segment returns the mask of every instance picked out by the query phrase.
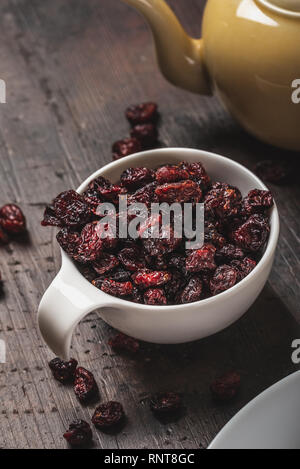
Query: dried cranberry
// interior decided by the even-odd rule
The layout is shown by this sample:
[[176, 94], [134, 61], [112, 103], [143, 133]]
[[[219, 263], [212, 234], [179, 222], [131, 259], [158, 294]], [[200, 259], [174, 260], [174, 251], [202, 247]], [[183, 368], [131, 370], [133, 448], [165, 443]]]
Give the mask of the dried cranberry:
[[59, 358], [55, 358], [49, 362], [49, 366], [55, 379], [63, 384], [66, 383], [74, 381], [75, 374], [78, 363], [75, 359], [70, 359], [70, 361], [63, 361]]
[[170, 304], [175, 304], [180, 301], [179, 296], [180, 292], [182, 291], [185, 284], [185, 280], [182, 273], [175, 269], [170, 273], [172, 273], [172, 277], [170, 281], [164, 287]]
[[237, 216], [236, 215], [240, 212], [241, 206], [242, 197], [240, 192], [237, 188], [224, 183], [217, 182], [213, 185], [211, 189], [206, 195], [204, 200], [206, 213], [210, 216], [214, 216], [220, 219]]
[[79, 241], [77, 254], [75, 255], [75, 259], [79, 262], [83, 263], [94, 262], [98, 260], [101, 256], [103, 251], [103, 242], [99, 237], [97, 231], [97, 226], [98, 222], [88, 223], [83, 229]]
[[139, 140], [135, 138], [125, 138], [125, 139], [115, 142], [112, 148], [113, 154], [113, 160], [117, 160], [135, 153], [138, 153], [142, 151], [142, 146]]
[[268, 238], [270, 230], [270, 226], [268, 220], [263, 216], [259, 214], [254, 214], [242, 225], [233, 233], [233, 238], [237, 245], [246, 250], [252, 252], [257, 252], [261, 250], [264, 246]]
[[242, 280], [249, 275], [256, 266], [257, 265], [256, 261], [248, 257], [247, 257], [242, 260], [243, 261], [237, 260], [233, 260], [230, 265], [234, 267], [237, 271], [239, 280]]
[[129, 107], [126, 111], [126, 116], [130, 123], [133, 125], [143, 124], [151, 122], [155, 122], [158, 116], [157, 112], [158, 108], [157, 104], [150, 102], [145, 103]]
[[145, 263], [141, 259], [141, 255], [139, 250], [136, 246], [136, 248], [125, 248], [119, 252], [118, 257], [119, 260], [128, 271], [134, 272], [145, 267]]
[[238, 274], [237, 270], [233, 267], [226, 265], [224, 265], [217, 268], [213, 276], [210, 281], [210, 289], [213, 295], [216, 295], [225, 291], [233, 287], [238, 281]]
[[201, 162], [189, 163], [184, 162], [179, 165], [182, 169], [187, 171], [189, 175], [189, 178], [193, 180], [199, 184], [202, 190], [207, 190], [211, 182], [210, 178], [207, 173], [204, 167]]
[[145, 292], [144, 297], [145, 304], [150, 305], [167, 305], [167, 299], [165, 293], [163, 289], [150, 289]]
[[91, 214], [90, 208], [89, 206], [82, 196], [73, 190], [69, 190], [60, 194], [54, 199], [53, 204], [55, 215], [60, 221], [63, 226], [73, 227], [77, 227], [81, 226], [85, 224], [89, 221]]
[[139, 168], [129, 168], [123, 172], [120, 178], [121, 184], [130, 190], [135, 190], [142, 186], [151, 182], [154, 180], [154, 171], [148, 168], [141, 167]]
[[204, 238], [206, 243], [212, 244], [216, 247], [218, 248], [222, 248], [226, 243], [226, 239], [223, 234], [222, 234], [217, 230], [220, 229], [215, 219], [214, 221], [207, 219], [209, 220], [205, 220], [205, 236]]
[[88, 204], [93, 214], [97, 214], [98, 210], [98, 208], [101, 204], [103, 202], [100, 194], [97, 190], [92, 188], [88, 188], [83, 194], [84, 199]]
[[138, 352], [140, 348], [140, 344], [139, 341], [122, 333], [119, 333], [114, 337], [110, 339], [108, 343], [112, 348], [114, 351], [119, 352], [124, 352], [122, 351], [129, 352], [133, 354], [134, 354]]
[[185, 272], [186, 257], [182, 254], [180, 254], [174, 253], [169, 259], [169, 266], [181, 271]]
[[93, 375], [91, 372], [82, 367], [78, 367], [75, 374], [74, 391], [79, 400], [83, 403], [87, 402], [93, 398], [98, 394], [98, 387]]
[[5, 231], [10, 234], [15, 235], [23, 234], [26, 229], [26, 220], [24, 215], [21, 209], [17, 205], [11, 204], [7, 204], [0, 209], [0, 227]]
[[99, 177], [90, 183], [89, 188], [91, 190], [96, 191], [98, 192], [100, 197], [106, 201], [118, 202], [118, 196], [123, 193], [123, 191], [122, 187], [116, 184], [112, 184], [110, 181], [105, 178], [101, 176], [99, 176]]
[[180, 302], [184, 304], [188, 303], [192, 303], [200, 300], [201, 298], [203, 288], [203, 284], [200, 278], [198, 277], [192, 277], [189, 281], [187, 285], [181, 294], [180, 298]]
[[[115, 271], [110, 273], [109, 278], [114, 281], [119, 282], [126, 282], [131, 280], [131, 273], [122, 269], [118, 269]], [[101, 276], [96, 278], [92, 280], [93, 285], [100, 289], [104, 281], [107, 280], [107, 276], [103, 275]]]
[[243, 209], [246, 215], [250, 216], [251, 214], [258, 213], [264, 213], [271, 208], [274, 204], [273, 196], [270, 191], [266, 191], [256, 189], [249, 192], [248, 196], [243, 200]]
[[215, 382], [213, 382], [210, 388], [213, 398], [218, 401], [222, 402], [229, 401], [236, 397], [240, 389], [241, 383], [241, 377], [239, 373], [235, 372], [230, 372], [217, 379]]
[[156, 126], [151, 123], [146, 123], [148, 124], [140, 124], [135, 126], [131, 131], [131, 137], [136, 139], [140, 141], [143, 148], [150, 148], [156, 145], [157, 144], [158, 136], [158, 131]]
[[75, 448], [84, 446], [88, 446], [92, 441], [93, 436], [92, 431], [89, 424], [82, 420], [76, 420], [70, 424], [69, 429], [63, 436], [71, 446]]
[[82, 275], [91, 283], [96, 279], [97, 275], [95, 271], [92, 267], [92, 266], [87, 264], [85, 265], [78, 264], [78, 267]]
[[158, 202], [158, 199], [155, 198], [155, 190], [157, 186], [157, 182], [152, 182], [154, 183], [150, 183], [143, 187], [139, 189], [128, 197], [128, 202], [129, 204], [140, 203], [146, 204], [147, 206], [151, 206], [151, 203]]
[[189, 272], [197, 272], [211, 270], [215, 270], [216, 268], [215, 257], [216, 249], [213, 245], [207, 244], [209, 245], [205, 245], [200, 249], [191, 251], [186, 260], [186, 270]]
[[173, 203], [181, 203], [194, 202], [196, 203], [200, 201], [202, 196], [202, 192], [199, 186], [193, 181], [188, 180], [182, 182], [172, 183], [168, 183], [161, 185], [156, 188], [155, 192], [160, 202]]
[[262, 180], [276, 184], [281, 184], [287, 182], [291, 178], [292, 168], [285, 163], [272, 160], [265, 160], [256, 164], [254, 171]]
[[142, 238], [147, 238], [151, 237], [156, 228], [158, 230], [161, 223], [162, 218], [160, 214], [154, 214], [156, 215], [152, 215], [148, 218], [142, 223], [141, 224], [139, 230], [139, 236]]
[[150, 402], [150, 407], [153, 412], [159, 414], [167, 414], [172, 413], [177, 411], [181, 408], [182, 404], [181, 396], [177, 393], [171, 392], [162, 392], [164, 393], [159, 393], [152, 396]]
[[176, 250], [180, 246], [182, 239], [178, 237], [176, 237], [173, 228], [169, 226], [165, 226], [161, 231], [160, 229], [159, 238], [150, 238], [143, 240], [143, 245], [144, 249], [149, 255], [154, 256], [158, 256], [167, 254], [172, 252]]
[[160, 168], [156, 171], [156, 179], [160, 185], [165, 183], [178, 182], [180, 181], [189, 179], [189, 173], [186, 169], [182, 168], [178, 165], [167, 165]]
[[73, 258], [76, 258], [78, 253], [78, 249], [80, 241], [80, 234], [70, 228], [62, 228], [57, 235], [57, 240], [62, 249], [69, 255]]
[[113, 280], [106, 278], [103, 282], [101, 286], [101, 290], [104, 292], [113, 296], [122, 297], [131, 296], [133, 292], [133, 286], [131, 282], [117, 282]]
[[144, 289], [161, 286], [167, 283], [171, 280], [172, 276], [170, 272], [162, 271], [157, 271], [143, 270], [133, 274], [132, 278], [133, 278], [135, 284], [139, 287]]
[[7, 244], [9, 241], [9, 239], [7, 235], [1, 227], [0, 228], [0, 245], [3, 244]]
[[216, 261], [219, 265], [224, 264], [233, 260], [242, 260], [245, 256], [245, 252], [240, 248], [231, 244], [227, 244], [217, 251], [215, 257]]
[[111, 254], [103, 254], [99, 260], [93, 263], [93, 267], [97, 274], [102, 275], [114, 269], [119, 265], [119, 261], [117, 257], [115, 255]]
[[47, 206], [44, 212], [44, 217], [41, 223], [42, 226], [54, 226], [61, 227], [62, 225], [61, 221], [58, 219], [55, 213], [54, 207], [52, 206]]
[[103, 430], [110, 429], [120, 424], [123, 420], [125, 416], [124, 410], [122, 405], [118, 402], [110, 401], [111, 402], [104, 403], [97, 407], [92, 418], [92, 422], [98, 429]]

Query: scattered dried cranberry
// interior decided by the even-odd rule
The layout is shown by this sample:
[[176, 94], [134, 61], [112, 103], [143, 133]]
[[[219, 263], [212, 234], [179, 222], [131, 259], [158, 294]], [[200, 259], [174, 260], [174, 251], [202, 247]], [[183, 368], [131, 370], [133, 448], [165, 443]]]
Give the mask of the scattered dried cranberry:
[[119, 261], [117, 257], [115, 255], [111, 254], [103, 254], [99, 260], [93, 263], [93, 268], [96, 272], [97, 274], [102, 275], [113, 270], [114, 269], [119, 265]]
[[192, 277], [183, 291], [180, 297], [180, 300], [182, 304], [192, 303], [200, 300], [201, 298], [203, 288], [203, 284], [200, 278], [198, 277]]
[[181, 182], [173, 183], [167, 183], [157, 187], [155, 192], [160, 202], [173, 203], [183, 203], [192, 202], [199, 203], [202, 197], [202, 192], [198, 184], [190, 180]]
[[114, 351], [121, 352], [125, 351], [134, 354], [138, 352], [140, 348], [140, 344], [139, 341], [133, 338], [121, 333], [119, 333], [114, 337], [110, 339], [108, 343], [112, 348]]
[[59, 358], [55, 358], [49, 362], [49, 366], [55, 379], [63, 384], [66, 383], [74, 381], [75, 374], [78, 363], [75, 359], [70, 359], [70, 361], [63, 361]]
[[211, 387], [210, 387], [213, 398], [218, 401], [222, 402], [229, 401], [236, 397], [240, 389], [241, 383], [241, 377], [239, 373], [235, 372], [230, 372], [217, 379], [216, 381], [212, 383]]
[[224, 265], [217, 268], [213, 276], [210, 281], [210, 289], [213, 295], [216, 295], [225, 291], [233, 287], [238, 281], [238, 274], [237, 270], [233, 267], [226, 265]]
[[150, 289], [145, 292], [144, 297], [145, 304], [150, 305], [167, 305], [167, 299], [165, 293], [163, 289]]
[[131, 137], [136, 139], [140, 141], [143, 148], [149, 148], [153, 147], [157, 143], [158, 137], [158, 131], [156, 126], [151, 123], [147, 123], [149, 124], [140, 124], [135, 126], [131, 131]]
[[249, 192], [248, 196], [244, 199], [243, 204], [243, 208], [246, 214], [249, 216], [255, 213], [264, 213], [271, 208], [274, 204], [273, 196], [270, 191], [266, 191], [256, 189]]
[[233, 238], [237, 245], [246, 250], [252, 252], [257, 252], [261, 250], [264, 246], [266, 242], [269, 235], [270, 230], [270, 226], [268, 220], [263, 216], [258, 214], [254, 214], [240, 227], [233, 233]]
[[158, 107], [156, 103], [148, 102], [150, 103], [145, 103], [129, 107], [126, 111], [126, 116], [130, 123], [134, 126], [139, 124], [143, 124], [151, 122], [155, 122], [158, 116]]
[[63, 436], [71, 446], [75, 448], [84, 446], [88, 446], [92, 441], [93, 436], [92, 431], [89, 424], [82, 420], [76, 420], [70, 424], [69, 429]]
[[129, 190], [135, 190], [146, 184], [147, 184], [153, 181], [155, 177], [154, 171], [148, 168], [140, 167], [142, 168], [129, 168], [123, 172], [120, 178], [121, 183]]
[[173, 275], [169, 272], [163, 271], [157, 271], [143, 270], [136, 273], [132, 276], [134, 283], [141, 288], [148, 289], [146, 288], [157, 287], [163, 285], [167, 283], [171, 280], [172, 276]]
[[11, 204], [7, 204], [0, 209], [0, 227], [5, 231], [10, 234], [15, 235], [23, 234], [26, 230], [26, 220], [24, 215], [21, 209], [17, 205]]
[[[109, 279], [105, 279], [102, 284], [101, 286], [101, 290], [106, 293], [117, 297], [124, 297], [131, 296], [133, 292], [133, 286], [131, 282], [119, 282]], [[93, 284], [96, 286], [96, 283]]]
[[120, 403], [112, 401], [104, 403], [97, 407], [92, 418], [93, 423], [98, 429], [103, 430], [110, 429], [120, 424], [124, 419], [125, 415], [123, 407]]
[[260, 162], [255, 166], [254, 171], [262, 180], [276, 184], [281, 184], [287, 182], [291, 178], [292, 168], [285, 163], [271, 160], [265, 160]]
[[96, 382], [92, 373], [82, 367], [78, 367], [75, 374], [74, 391], [79, 400], [83, 403], [87, 402], [98, 394], [98, 387]]
[[189, 255], [186, 260], [186, 270], [189, 272], [197, 272], [211, 270], [215, 270], [216, 268], [215, 257], [216, 249], [214, 246], [207, 244], [209, 245], [205, 245], [200, 249], [191, 251]]
[[135, 138], [125, 138], [125, 139], [118, 141], [114, 144], [112, 148], [113, 154], [113, 160], [117, 160], [135, 153], [138, 153], [142, 151], [142, 146], [139, 140]]
[[170, 392], [166, 392], [164, 393], [159, 393], [151, 397], [150, 403], [150, 407], [153, 412], [159, 414], [167, 414], [172, 413], [177, 411], [181, 408], [182, 404], [181, 398], [178, 393]]

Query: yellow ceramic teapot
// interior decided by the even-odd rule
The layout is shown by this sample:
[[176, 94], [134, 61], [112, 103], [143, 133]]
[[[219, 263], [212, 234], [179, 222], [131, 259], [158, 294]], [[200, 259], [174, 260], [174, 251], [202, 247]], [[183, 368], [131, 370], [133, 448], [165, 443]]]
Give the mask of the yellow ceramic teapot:
[[300, 62], [300, 0], [208, 0], [203, 21], [203, 39], [193, 39], [188, 36], [164, 0], [122, 0], [140, 11], [149, 22], [155, 39], [159, 64], [165, 77], [175, 85], [196, 93], [209, 94], [216, 93], [229, 111], [241, 124], [247, 130], [262, 140], [275, 146], [300, 151], [300, 98]]

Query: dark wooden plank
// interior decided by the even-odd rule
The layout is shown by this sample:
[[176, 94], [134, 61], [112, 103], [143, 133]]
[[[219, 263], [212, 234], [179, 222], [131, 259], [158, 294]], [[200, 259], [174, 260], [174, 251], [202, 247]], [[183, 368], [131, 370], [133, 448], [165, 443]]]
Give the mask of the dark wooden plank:
[[[110, 143], [129, 132], [122, 112], [129, 103], [149, 99], [159, 101], [162, 113], [161, 140], [166, 146], [186, 146], [206, 149], [227, 155], [249, 167], [267, 154], [296, 160], [297, 156], [267, 147], [248, 136], [235, 124], [214, 98], [198, 97], [174, 88], [166, 83], [157, 69], [149, 30], [138, 14], [120, 2], [89, 0], [2, 0], [0, 9], [1, 76], [8, 84], [8, 104], [0, 107], [0, 172], [1, 184], [0, 203], [15, 201], [24, 207], [29, 223], [30, 238], [23, 244], [13, 243], [9, 249], [1, 249], [1, 270], [5, 283], [5, 293], [0, 302], [0, 338], [6, 340], [8, 351], [7, 364], [0, 366], [0, 448], [65, 448], [61, 435], [74, 416], [89, 419], [94, 406], [82, 408], [73, 396], [72, 389], [59, 386], [51, 377], [46, 364], [51, 355], [42, 342], [36, 328], [36, 309], [41, 296], [59, 268], [60, 259], [52, 230], [40, 228], [39, 223], [44, 204], [60, 191], [77, 185], [91, 173], [111, 160]], [[299, 302], [299, 186], [292, 184], [286, 187], [273, 188], [282, 217], [282, 233], [275, 265], [268, 286], [246, 316], [234, 326], [214, 337], [192, 344], [164, 347], [144, 345], [142, 353], [135, 359], [114, 356], [106, 343], [113, 332], [94, 313], [79, 326], [73, 345], [74, 356], [95, 373], [104, 398], [115, 398], [124, 402], [130, 422], [117, 438], [95, 432], [95, 448], [205, 448], [219, 430], [239, 408], [261, 391], [296, 368], [291, 361], [291, 341], [299, 336], [299, 326], [292, 317], [300, 319]], [[186, 414], [178, 421], [164, 426], [153, 418], [146, 403], [148, 394], [159, 389], [177, 389], [185, 394]], [[218, 407], [211, 402], [208, 387], [214, 376], [230, 368], [240, 369], [244, 377], [243, 393], [238, 401], [227, 407]], [[198, 34], [204, 1], [190, 0], [188, 10], [184, 0], [170, 1], [192, 35]]]

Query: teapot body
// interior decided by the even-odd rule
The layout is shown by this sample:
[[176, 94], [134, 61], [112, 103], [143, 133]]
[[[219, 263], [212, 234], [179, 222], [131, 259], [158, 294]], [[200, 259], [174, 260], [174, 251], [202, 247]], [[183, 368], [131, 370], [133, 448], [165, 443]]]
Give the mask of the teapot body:
[[262, 140], [275, 146], [300, 151], [300, 103], [292, 97], [295, 92], [293, 85], [300, 87], [300, 18], [276, 13], [255, 0], [208, 0], [203, 21], [203, 56], [213, 90], [217, 94], [224, 105], [246, 130]]

